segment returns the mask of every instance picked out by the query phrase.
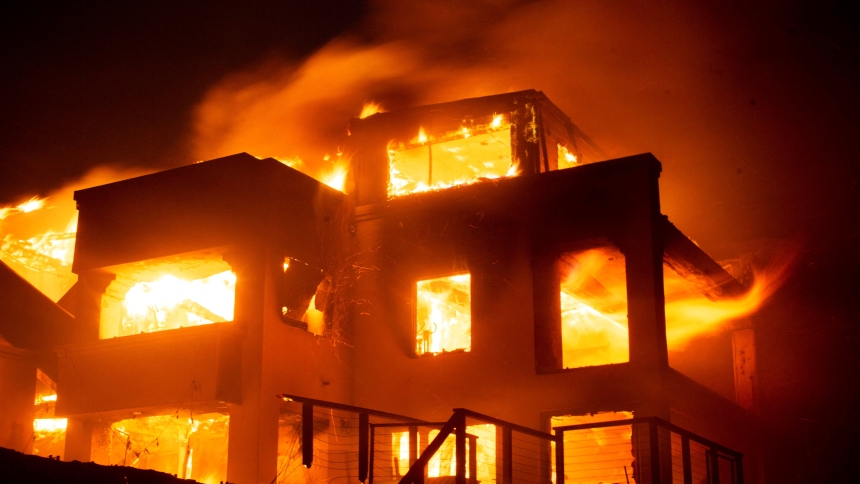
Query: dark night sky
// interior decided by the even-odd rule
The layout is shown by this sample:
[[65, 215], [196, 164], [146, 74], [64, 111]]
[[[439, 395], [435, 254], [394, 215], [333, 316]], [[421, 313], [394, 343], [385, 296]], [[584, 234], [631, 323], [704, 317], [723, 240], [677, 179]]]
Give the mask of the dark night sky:
[[[378, 100], [390, 108], [526, 88], [542, 89], [609, 153], [618, 156], [651, 150], [664, 163], [661, 190], [665, 214], [719, 259], [750, 249], [768, 255], [789, 241], [803, 242], [793, 277], [756, 319], [767, 422], [791, 434], [786, 480], [836, 482], [858, 449], [858, 383], [860, 264], [860, 11], [849, 2], [803, 0], [743, 2], [461, 2], [320, 2], [5, 2], [0, 6], [2, 75], [0, 79], [0, 205], [14, 204], [36, 194], [45, 195], [98, 166], [164, 168], [244, 150], [261, 155], [300, 154], [305, 160], [321, 158], [323, 137], [334, 145], [339, 132], [365, 99]], [[212, 114], [212, 107], [229, 107], [227, 121]], [[307, 91], [312, 101], [295, 100]]]

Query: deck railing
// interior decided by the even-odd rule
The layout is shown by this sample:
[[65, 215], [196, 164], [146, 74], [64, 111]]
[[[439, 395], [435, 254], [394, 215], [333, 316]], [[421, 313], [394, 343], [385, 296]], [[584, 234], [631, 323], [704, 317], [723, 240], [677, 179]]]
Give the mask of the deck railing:
[[479, 483], [590, 484], [744, 484], [741, 454], [655, 417], [555, 427], [551, 434], [464, 409], [456, 409], [447, 422], [431, 422], [369, 409], [287, 395], [281, 395], [292, 407], [294, 426], [281, 433], [284, 444], [293, 436], [295, 445], [284, 451], [279, 444], [279, 470], [276, 482], [362, 482], [370, 484], [475, 484]]

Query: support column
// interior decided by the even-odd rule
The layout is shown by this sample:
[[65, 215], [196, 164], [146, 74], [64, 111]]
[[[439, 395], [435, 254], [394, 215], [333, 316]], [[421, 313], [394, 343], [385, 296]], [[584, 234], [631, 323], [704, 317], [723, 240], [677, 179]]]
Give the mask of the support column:
[[71, 461], [90, 462], [92, 459], [92, 442], [94, 425], [92, 421], [74, 418], [68, 418], [66, 432], [65, 440], [64, 461]]
[[240, 246], [225, 258], [237, 275], [234, 324], [240, 325], [243, 333], [241, 364], [241, 403], [229, 405], [230, 419], [228, 450], [227, 481], [238, 484], [253, 484], [273, 481], [277, 473], [277, 443], [279, 408], [274, 393], [269, 394], [264, 377], [265, 364], [263, 351], [264, 329], [263, 317], [266, 264], [265, 249], [260, 246]]

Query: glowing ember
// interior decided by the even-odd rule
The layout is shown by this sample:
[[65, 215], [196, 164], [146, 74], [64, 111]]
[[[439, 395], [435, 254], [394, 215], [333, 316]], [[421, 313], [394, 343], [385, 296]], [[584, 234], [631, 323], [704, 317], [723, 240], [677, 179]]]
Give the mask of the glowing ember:
[[461, 126], [459, 130], [430, 138], [422, 127], [417, 135], [408, 145], [390, 143], [388, 148], [389, 160], [389, 197], [393, 197], [479, 182], [485, 180], [514, 176], [519, 172], [513, 161], [511, 151], [510, 126], [501, 115], [495, 115], [489, 123], [472, 127]]
[[378, 113], [384, 112], [384, 111], [381, 105], [375, 102], [370, 101], [363, 104], [362, 109], [359, 116], [360, 119], [363, 119]]
[[470, 274], [461, 274], [417, 282], [416, 319], [416, 353], [420, 355], [456, 351], [471, 351], [471, 319]]
[[174, 329], [185, 326], [193, 326], [233, 320], [236, 276], [232, 271], [226, 271], [206, 278], [189, 281], [170, 275], [166, 275], [152, 282], [141, 282], [134, 285], [129, 289], [122, 303], [123, 314], [119, 335], [125, 335]]

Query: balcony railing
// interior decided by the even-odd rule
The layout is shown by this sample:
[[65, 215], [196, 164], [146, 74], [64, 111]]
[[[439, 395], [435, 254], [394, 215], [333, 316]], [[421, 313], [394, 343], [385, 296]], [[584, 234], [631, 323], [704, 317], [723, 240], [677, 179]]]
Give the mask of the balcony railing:
[[291, 411], [296, 420], [296, 443], [291, 456], [279, 448], [279, 473], [277, 482], [362, 482], [370, 484], [476, 484], [480, 482], [501, 484], [524, 483], [547, 484], [670, 484], [743, 484], [742, 455], [658, 418], [642, 418], [557, 427], [550, 434], [464, 409], [456, 409], [447, 422], [430, 422], [368, 409], [284, 395], [296, 407]]

